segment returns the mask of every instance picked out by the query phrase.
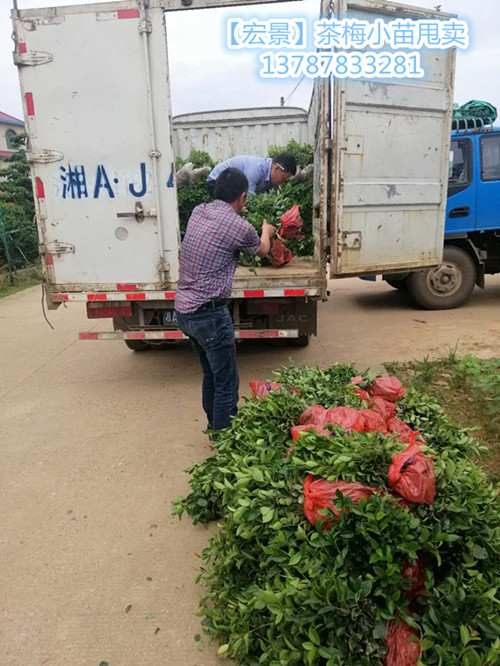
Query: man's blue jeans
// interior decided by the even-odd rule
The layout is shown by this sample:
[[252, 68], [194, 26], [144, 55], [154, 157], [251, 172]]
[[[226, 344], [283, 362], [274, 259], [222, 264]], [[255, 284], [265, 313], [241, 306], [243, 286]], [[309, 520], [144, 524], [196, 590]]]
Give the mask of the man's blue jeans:
[[188, 314], [176, 312], [177, 323], [179, 328], [189, 337], [199, 357], [203, 372], [202, 400], [203, 408], [207, 416], [209, 430], [219, 430], [229, 426], [231, 417], [237, 414], [239, 382], [236, 360], [236, 351], [233, 325], [228, 308], [222, 304], [216, 304]]

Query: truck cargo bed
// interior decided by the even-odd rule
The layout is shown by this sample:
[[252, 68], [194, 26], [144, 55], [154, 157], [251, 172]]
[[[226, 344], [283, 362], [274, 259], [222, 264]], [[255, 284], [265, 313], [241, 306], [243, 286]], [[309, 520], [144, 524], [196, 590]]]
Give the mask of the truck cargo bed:
[[316, 259], [312, 258], [295, 258], [289, 265], [279, 268], [269, 266], [254, 268], [239, 266], [236, 272], [233, 287], [235, 289], [256, 289], [274, 287], [321, 287], [325, 280], [324, 271]]

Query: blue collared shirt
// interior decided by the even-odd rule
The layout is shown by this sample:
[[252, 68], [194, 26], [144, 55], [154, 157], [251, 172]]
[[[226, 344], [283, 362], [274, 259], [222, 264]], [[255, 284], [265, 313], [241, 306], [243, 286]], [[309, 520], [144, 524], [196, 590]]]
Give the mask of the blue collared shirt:
[[271, 186], [270, 178], [271, 174], [272, 159], [249, 155], [237, 155], [222, 162], [216, 165], [210, 173], [208, 177], [208, 181], [215, 181], [221, 172], [230, 167], [237, 168], [245, 174], [249, 183], [249, 193], [253, 194], [260, 193], [267, 191]]

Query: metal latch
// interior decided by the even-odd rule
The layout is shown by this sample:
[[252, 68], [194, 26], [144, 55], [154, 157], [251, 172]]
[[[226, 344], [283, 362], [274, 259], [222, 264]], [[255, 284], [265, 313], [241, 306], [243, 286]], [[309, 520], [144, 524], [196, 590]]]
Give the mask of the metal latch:
[[65, 254], [75, 254], [75, 245], [68, 243], [55, 240], [44, 244], [40, 244], [40, 254], [46, 254], [46, 253], [58, 255]]
[[354, 231], [350, 232], [342, 232], [342, 246], [347, 249], [358, 250], [356, 249], [361, 249], [362, 243], [362, 233], [358, 231]]
[[33, 163], [40, 163], [45, 164], [59, 161], [63, 160], [64, 157], [63, 153], [55, 150], [44, 149], [38, 153], [27, 152], [27, 158], [28, 162]]
[[145, 210], [142, 202], [138, 201], [135, 204], [135, 212], [129, 212], [117, 213], [117, 218], [134, 218], [138, 223], [142, 223], [146, 217], [156, 217], [156, 209]]
[[47, 52], [39, 51], [28, 51], [30, 52], [19, 54], [21, 53], [14, 52], [13, 57], [14, 64], [17, 66], [36, 66], [41, 65], [48, 64], [54, 60], [53, 55]]

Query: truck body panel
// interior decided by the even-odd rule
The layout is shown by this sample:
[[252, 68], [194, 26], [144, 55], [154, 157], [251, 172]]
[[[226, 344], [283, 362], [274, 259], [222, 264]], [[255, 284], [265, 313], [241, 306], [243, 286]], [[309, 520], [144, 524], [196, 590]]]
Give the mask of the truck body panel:
[[[333, 125], [334, 157], [332, 220], [332, 275], [337, 276], [376, 273], [385, 270], [412, 269], [434, 265], [441, 261], [446, 200], [446, 189], [455, 61], [455, 52], [422, 49], [422, 66], [426, 75], [420, 79], [336, 79], [334, 89]], [[409, 18], [449, 18], [444, 14], [393, 3], [374, 3], [367, 0], [341, 0], [337, 5], [337, 16], [368, 20], [382, 19], [386, 22], [398, 17]]]
[[[142, 15], [134, 2], [127, 2], [116, 11], [105, 6], [91, 5], [59, 9], [51, 15], [39, 10], [40, 15], [14, 19], [17, 49], [21, 62], [45, 53], [45, 61], [35, 65], [19, 65], [29, 140], [29, 154], [35, 186], [38, 225], [49, 281], [60, 290], [96, 289], [119, 283], [133, 283], [155, 287], [175, 284], [178, 274], [178, 238], [177, 207], [173, 168], [174, 158], [170, 135], [170, 101], [167, 93], [168, 63], [162, 11], [157, 9]], [[149, 20], [156, 28], [147, 33]]]

